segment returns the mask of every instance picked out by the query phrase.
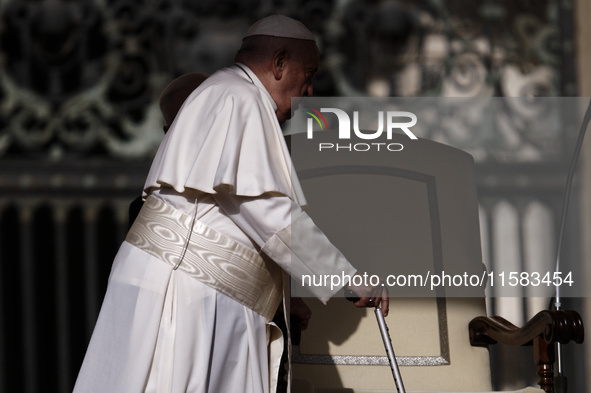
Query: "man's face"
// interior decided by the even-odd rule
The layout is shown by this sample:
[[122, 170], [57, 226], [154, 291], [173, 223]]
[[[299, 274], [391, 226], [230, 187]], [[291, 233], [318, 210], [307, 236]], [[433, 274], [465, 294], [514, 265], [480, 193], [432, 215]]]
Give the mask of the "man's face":
[[277, 112], [277, 118], [281, 124], [291, 117], [291, 97], [313, 96], [313, 78], [318, 68], [319, 57], [318, 50], [315, 43], [309, 43], [309, 49], [297, 57], [292, 57], [287, 59], [284, 73], [281, 79], [281, 86], [274, 98], [278, 107]]

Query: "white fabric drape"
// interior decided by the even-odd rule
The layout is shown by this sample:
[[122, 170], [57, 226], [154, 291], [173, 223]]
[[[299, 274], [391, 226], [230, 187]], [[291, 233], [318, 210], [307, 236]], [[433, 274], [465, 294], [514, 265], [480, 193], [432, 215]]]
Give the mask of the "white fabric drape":
[[257, 77], [244, 65], [226, 68], [215, 73], [208, 78], [187, 98], [165, 137], [156, 155], [145, 185], [146, 192], [167, 184], [181, 194], [188, 188], [212, 194], [226, 188], [230, 194], [242, 196], [258, 196], [267, 193], [276, 193], [288, 196], [301, 206], [306, 204], [305, 199], [295, 173], [288, 150], [275, 114], [276, 105]]
[[[266, 320], [258, 314], [190, 277], [173, 270], [170, 266], [127, 243], [123, 243], [114, 262], [107, 293], [74, 392], [127, 393], [201, 392], [205, 393], [238, 392], [269, 392]], [[233, 337], [228, 340], [222, 337]]]

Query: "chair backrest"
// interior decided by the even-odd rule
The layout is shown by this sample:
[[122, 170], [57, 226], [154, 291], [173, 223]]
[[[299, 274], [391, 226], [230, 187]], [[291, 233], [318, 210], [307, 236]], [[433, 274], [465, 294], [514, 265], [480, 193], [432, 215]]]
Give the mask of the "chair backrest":
[[[405, 136], [396, 136], [384, 143], [400, 143], [402, 151], [363, 152], [345, 148], [328, 151], [311, 148], [304, 135], [294, 135], [292, 141], [292, 157], [308, 202], [310, 215], [331, 240], [361, 272], [377, 273], [384, 278], [390, 275], [398, 276], [398, 287], [391, 287], [390, 315], [386, 318], [406, 390], [439, 390], [484, 391], [491, 389], [488, 350], [469, 346], [468, 323], [475, 316], [486, 315], [483, 286], [477, 287], [475, 277], [486, 278], [482, 263], [477, 199], [472, 156], [462, 151], [428, 140], [410, 140]], [[293, 351], [294, 377], [309, 380], [317, 392], [357, 392], [375, 390], [396, 391], [374, 315], [372, 309], [356, 309], [343, 298], [334, 298], [325, 306], [313, 299], [305, 299], [314, 312], [309, 327], [303, 332], [300, 346]], [[431, 291], [431, 285], [446, 274], [452, 278], [459, 275], [449, 288], [438, 287]], [[417, 272], [426, 283], [425, 288], [412, 278]], [[467, 288], [462, 286], [470, 277], [474, 279]], [[301, 288], [294, 284], [296, 295], [302, 295]]]

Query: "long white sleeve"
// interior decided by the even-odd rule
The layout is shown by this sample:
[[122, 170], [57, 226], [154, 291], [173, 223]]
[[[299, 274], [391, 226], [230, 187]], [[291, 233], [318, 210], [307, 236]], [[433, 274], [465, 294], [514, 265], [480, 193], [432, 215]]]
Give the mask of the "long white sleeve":
[[[301, 283], [303, 275], [313, 275], [320, 276], [336, 274], [340, 276], [343, 274], [352, 275], [357, 271], [303, 210], [288, 197], [277, 195], [271, 195], [254, 198], [223, 194], [215, 194], [215, 198], [219, 205], [244, 233], [248, 235], [262, 250], [268, 256], [297, 281]], [[325, 302], [341, 288], [319, 287], [312, 286], [308, 288], [316, 297]]]

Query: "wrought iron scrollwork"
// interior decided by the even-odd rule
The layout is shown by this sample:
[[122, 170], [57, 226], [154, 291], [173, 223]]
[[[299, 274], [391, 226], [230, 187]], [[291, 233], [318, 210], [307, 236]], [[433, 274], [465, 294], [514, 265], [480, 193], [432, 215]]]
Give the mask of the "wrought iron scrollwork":
[[[190, 71], [212, 72], [231, 63], [242, 34], [253, 21], [269, 13], [278, 12], [298, 18], [308, 25], [317, 37], [322, 54], [315, 92], [322, 96], [426, 96], [461, 97], [524, 96], [528, 97], [562, 95], [561, 86], [570, 86], [562, 70], [562, 47], [572, 47], [571, 37], [561, 36], [558, 8], [569, 4], [549, 0], [530, 2], [404, 0], [286, 1], [276, 4], [260, 1], [167, 1], [95, 0], [80, 2], [60, 0], [6, 0], [0, 4], [2, 30], [0, 34], [1, 57], [0, 72], [0, 157], [29, 155], [56, 159], [71, 156], [151, 157], [161, 138], [162, 121], [157, 106], [160, 90], [174, 77]], [[448, 135], [446, 142], [469, 150], [474, 143]], [[503, 132], [495, 132], [495, 143], [503, 144]], [[555, 145], [560, 143], [560, 130], [554, 130]], [[477, 157], [497, 159], [474, 150]], [[517, 143], [528, 145], [527, 137]]]

